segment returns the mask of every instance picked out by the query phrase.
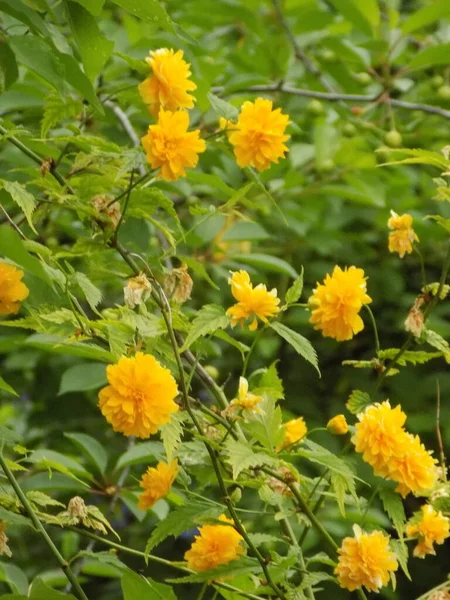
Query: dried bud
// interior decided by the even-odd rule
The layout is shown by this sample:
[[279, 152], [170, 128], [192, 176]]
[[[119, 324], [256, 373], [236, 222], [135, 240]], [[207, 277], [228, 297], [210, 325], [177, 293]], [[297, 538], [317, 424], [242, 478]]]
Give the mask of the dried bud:
[[51, 172], [55, 165], [53, 158], [49, 157], [45, 157], [47, 158], [44, 158], [41, 164], [40, 170], [42, 177], [45, 177], [46, 175], [49, 171]]
[[149, 297], [151, 292], [151, 285], [145, 274], [142, 273], [135, 277], [128, 279], [125, 287], [124, 288], [124, 299], [126, 306], [133, 309], [141, 303], [146, 301]]
[[5, 555], [11, 558], [12, 554], [12, 553], [7, 543], [8, 542], [8, 538], [6, 535], [5, 531], [6, 527], [6, 523], [0, 521], [0, 555]]
[[450, 600], [450, 586], [447, 587], [443, 589], [437, 590], [435, 592], [428, 596], [428, 600]]
[[121, 218], [121, 213], [120, 206], [119, 202], [115, 202], [111, 203], [114, 197], [107, 195], [101, 195], [101, 194], [93, 197], [91, 201], [92, 206], [103, 216], [107, 216], [116, 228]]
[[335, 435], [345, 435], [349, 430], [349, 428], [345, 417], [342, 413], [334, 417], [328, 421], [327, 426], [329, 432]]
[[88, 512], [84, 501], [81, 497], [75, 496], [70, 500], [68, 504], [67, 511], [72, 519], [83, 520], [88, 516]]
[[181, 267], [173, 269], [166, 278], [164, 285], [165, 293], [177, 303], [181, 304], [187, 301], [190, 297], [193, 285], [193, 281], [188, 272], [188, 268], [186, 264], [182, 264]]
[[290, 488], [289, 489], [289, 484], [297, 482], [298, 478], [294, 472], [290, 469], [282, 466], [276, 469], [277, 474], [282, 477], [285, 481], [281, 481], [277, 478], [273, 477], [268, 477], [267, 482], [268, 486], [276, 493], [287, 496], [292, 496], [292, 492]]
[[406, 331], [412, 333], [415, 337], [419, 337], [423, 331], [424, 323], [424, 316], [420, 308], [424, 301], [423, 297], [419, 296], [415, 301], [413, 306], [410, 310], [404, 324]]

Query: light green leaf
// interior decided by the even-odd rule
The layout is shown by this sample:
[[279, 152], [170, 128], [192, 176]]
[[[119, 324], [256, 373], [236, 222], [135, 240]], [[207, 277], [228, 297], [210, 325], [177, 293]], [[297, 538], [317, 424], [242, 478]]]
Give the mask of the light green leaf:
[[157, 217], [159, 209], [165, 211], [174, 221], [181, 233], [183, 230], [179, 218], [172, 201], [158, 188], [152, 187], [150, 188], [140, 188], [132, 191], [130, 195], [128, 214], [140, 218]]
[[411, 582], [411, 576], [408, 569], [408, 564], [407, 566], [409, 556], [408, 549], [407, 545], [400, 538], [399, 540], [391, 538], [389, 542], [390, 546], [395, 553], [401, 568], [405, 575]]
[[449, 233], [450, 233], [450, 219], [442, 217], [441, 215], [428, 215], [424, 218], [435, 221], [437, 223]]
[[267, 240], [272, 236], [260, 225], [257, 223], [241, 221], [236, 223], [226, 230], [221, 239], [224, 242], [236, 242], [250, 240], [250, 241]]
[[90, 307], [94, 310], [97, 306], [102, 300], [102, 293], [90, 280], [84, 273], [80, 272], [76, 272], [74, 276], [76, 282], [82, 290], [85, 297]]
[[284, 438], [284, 429], [282, 426], [282, 416], [280, 407], [276, 403], [276, 394], [264, 393], [262, 397], [262, 402], [258, 405], [261, 410], [261, 414], [255, 414], [252, 418], [246, 425], [246, 428], [257, 441], [269, 450], [273, 451], [280, 445]]
[[137, 464], [153, 462], [157, 462], [163, 459], [164, 453], [164, 448], [162, 443], [154, 441], [145, 442], [139, 443], [134, 446], [121, 455], [115, 467], [115, 471], [120, 470], [127, 466]]
[[71, 56], [67, 54], [58, 53], [58, 58], [64, 69], [65, 78], [68, 83], [79, 92], [82, 97], [87, 100], [96, 111], [103, 115], [104, 113], [103, 107], [98, 99], [94, 88], [91, 82], [81, 69], [77, 61]]
[[86, 75], [92, 80], [100, 73], [112, 53], [114, 46], [114, 42], [106, 39], [98, 27], [97, 20], [87, 9], [76, 3], [69, 0], [66, 3], [69, 14], [71, 27], [75, 37], [84, 67]]
[[353, 390], [346, 404], [346, 408], [353, 414], [358, 414], [364, 411], [372, 402], [370, 395], [365, 392], [358, 390]]
[[355, 479], [355, 475], [350, 464], [343, 459], [339, 457], [320, 445], [308, 439], [305, 439], [302, 445], [294, 454], [305, 457], [310, 461], [325, 467], [334, 473], [341, 475], [349, 481]]
[[181, 351], [182, 352], [186, 351], [197, 339], [206, 335], [213, 333], [219, 329], [225, 329], [229, 324], [229, 317], [225, 314], [225, 310], [221, 306], [213, 304], [209, 304], [202, 307], [198, 312], [192, 323], [192, 325]]
[[387, 148], [382, 151], [388, 152], [394, 156], [406, 156], [407, 158], [400, 160], [391, 161], [379, 166], [381, 167], [393, 165], [410, 164], [426, 164], [434, 166], [438, 168], [442, 171], [446, 170], [448, 166], [448, 162], [442, 154], [436, 152], [420, 149], [400, 148], [402, 149], [387, 149]]
[[23, 594], [27, 594], [29, 585], [28, 578], [24, 571], [17, 566], [13, 564], [4, 562], [0, 564], [0, 581], [6, 582], [11, 589], [12, 593]]
[[76, 600], [75, 596], [71, 594], [67, 594], [57, 591], [49, 586], [45, 583], [40, 578], [36, 578], [32, 583], [28, 596], [29, 600]]
[[379, 495], [385, 511], [393, 523], [400, 538], [403, 538], [404, 528], [406, 517], [403, 503], [398, 493], [396, 493], [392, 488], [384, 488], [379, 490]]
[[434, 331], [429, 329], [423, 329], [421, 336], [421, 341], [425, 342], [447, 355], [450, 351], [450, 346], [448, 342], [441, 335]]
[[82, 6], [87, 10], [94, 16], [100, 16], [105, 0], [71, 0], [76, 2]]
[[20, 0], [0, 0], [0, 10], [14, 17], [14, 18], [28, 26], [31, 30], [39, 33], [45, 36], [50, 34], [44, 21], [37, 11], [28, 6]]
[[165, 584], [156, 582], [150, 578], [145, 577], [129, 570], [123, 575], [121, 581], [122, 591], [124, 600], [141, 600], [145, 599], [152, 600], [177, 600], [177, 597], [171, 587]]
[[[64, 474], [74, 474], [80, 477], [83, 477], [87, 479], [92, 479], [92, 475], [80, 464], [75, 460], [64, 455], [56, 451], [48, 449], [38, 449], [24, 459], [25, 460], [34, 464], [44, 463]], [[58, 464], [64, 468], [62, 469], [56, 468]]]
[[263, 465], [275, 464], [277, 460], [270, 456], [261, 452], [254, 452], [249, 443], [243, 442], [229, 438], [226, 443], [225, 447], [225, 451], [227, 455], [227, 461], [232, 468], [233, 474], [233, 479], [237, 479], [243, 470]]
[[331, 2], [335, 7], [346, 19], [352, 23], [357, 31], [359, 30], [369, 35], [373, 33], [372, 29], [378, 27], [380, 19], [380, 14], [378, 5], [376, 0], [331, 0]]
[[14, 181], [0, 180], [0, 187], [9, 193], [14, 202], [21, 208], [24, 213], [28, 223], [33, 231], [37, 234], [37, 232], [32, 222], [32, 214], [36, 207], [36, 202], [32, 194], [21, 184]]
[[113, 0], [114, 3], [130, 12], [137, 17], [176, 35], [176, 32], [174, 25], [162, 4], [157, 0]]
[[409, 34], [419, 29], [427, 26], [437, 21], [450, 16], [450, 5], [447, 0], [433, 0], [431, 3], [414, 12], [405, 20], [401, 26], [401, 29], [404, 34]]
[[224, 508], [219, 505], [202, 502], [192, 501], [187, 504], [183, 505], [172, 512], [163, 520], [158, 523], [152, 533], [146, 545], [145, 552], [150, 553], [153, 548], [159, 544], [169, 536], [178, 536], [184, 531], [190, 529], [200, 523], [209, 519], [217, 518], [223, 512]]
[[311, 364], [312, 364], [319, 374], [320, 377], [320, 371], [318, 365], [317, 353], [309, 341], [304, 337], [281, 323], [275, 321], [270, 323], [270, 327], [293, 347], [295, 351]]
[[239, 113], [238, 109], [234, 106], [226, 101], [209, 92], [207, 95], [210, 102], [212, 108], [219, 117], [222, 117], [228, 120], [236, 121], [238, 117]]
[[168, 461], [172, 461], [180, 443], [183, 433], [183, 428], [182, 424], [184, 420], [184, 417], [182, 413], [178, 412], [173, 414], [170, 422], [160, 427], [160, 433]]
[[0, 507], [0, 519], [8, 523], [12, 523], [14, 525], [24, 526], [33, 528], [32, 522], [24, 516], [9, 511], [2, 507]]
[[262, 394], [266, 394], [270, 396], [275, 400], [278, 400], [284, 398], [284, 388], [282, 379], [279, 377], [277, 369], [277, 360], [268, 367], [270, 368], [263, 369], [263, 373], [259, 381], [257, 387], [252, 391], [257, 395]]
[[88, 457], [97, 468], [100, 474], [104, 474], [106, 470], [108, 459], [107, 453], [103, 446], [94, 438], [83, 433], [65, 433], [64, 436], [73, 441]]
[[56, 335], [34, 334], [27, 339], [25, 343], [26, 346], [40, 349], [57, 354], [66, 354], [109, 363], [113, 362], [113, 357], [110, 352], [96, 345], [77, 341], [70, 342]]
[[289, 289], [287, 291], [285, 297], [285, 301], [287, 306], [288, 306], [297, 302], [301, 296], [303, 289], [303, 282], [304, 270], [302, 266], [300, 275], [296, 279]]
[[18, 396], [17, 392], [0, 376], [0, 390], [2, 390], [10, 393], [16, 396]]
[[41, 124], [41, 135], [44, 139], [50, 130], [58, 123], [65, 119], [76, 117], [82, 110], [83, 105], [80, 100], [73, 98], [70, 96], [66, 95], [62, 97], [57, 93], [53, 91], [45, 100], [44, 111], [44, 115]]
[[250, 254], [240, 254], [230, 257], [237, 262], [247, 264], [256, 268], [260, 268], [264, 271], [286, 274], [287, 275], [294, 278], [298, 277], [297, 271], [286, 261], [275, 256], [257, 253]]
[[416, 53], [406, 68], [413, 70], [428, 68], [437, 65], [447, 65], [450, 61], [450, 43], [446, 43], [444, 44], [440, 44], [426, 48], [420, 52]]
[[[413, 365], [424, 364], [433, 359], [443, 357], [441, 352], [413, 351], [405, 351], [396, 362], [397, 365], [406, 366], [408, 362]], [[382, 350], [378, 353], [378, 357], [385, 360], [387, 359], [392, 360], [398, 353], [400, 349], [393, 348]]]
[[56, 506], [60, 507], [65, 508], [65, 504], [62, 503], [54, 499], [48, 495], [40, 491], [35, 490], [31, 490], [26, 492], [26, 496], [30, 501], [38, 506], [44, 507], [51, 506]]
[[19, 63], [36, 73], [61, 93], [64, 91], [64, 83], [65, 71], [55, 52], [42, 40], [33, 36], [15, 36], [9, 36], [9, 42], [14, 52]]
[[52, 283], [49, 277], [44, 270], [40, 261], [34, 257], [27, 251], [23, 242], [18, 233], [8, 226], [5, 225], [0, 227], [0, 254], [14, 261], [24, 269], [42, 280], [52, 287]]

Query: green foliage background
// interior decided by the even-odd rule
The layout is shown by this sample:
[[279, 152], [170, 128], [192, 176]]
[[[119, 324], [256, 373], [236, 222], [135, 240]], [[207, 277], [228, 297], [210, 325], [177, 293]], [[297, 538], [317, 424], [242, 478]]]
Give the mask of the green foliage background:
[[[441, 171], [430, 165], [379, 166], [401, 155], [387, 152], [386, 132], [396, 129], [401, 135], [399, 146], [440, 152], [450, 139], [450, 5], [448, 0], [287, 0], [279, 3], [298, 50], [297, 55], [272, 2], [256, 0], [171, 0], [161, 4], [154, 0], [64, 0], [1, 0], [0, 87], [1, 130], [5, 135], [0, 147], [1, 203], [18, 223], [24, 210], [31, 222], [20, 225], [26, 236], [42, 246], [27, 245], [51, 265], [54, 259], [66, 270], [74, 293], [90, 317], [99, 312], [114, 321], [116, 305], [123, 305], [123, 280], [130, 272], [113, 249], [108, 249], [92, 223], [91, 199], [96, 193], [118, 194], [126, 190], [130, 170], [144, 164], [142, 151], [135, 149], [114, 107], [126, 113], [139, 139], [146, 131], [151, 119], [136, 89], [149, 70], [143, 61], [149, 50], [161, 47], [183, 48], [198, 87], [191, 125], [201, 128], [203, 137], [216, 131], [218, 115], [207, 95], [212, 92], [239, 108], [243, 101], [259, 96], [269, 97], [291, 117], [288, 157], [253, 181], [250, 174], [238, 168], [224, 141], [211, 140], [198, 168], [177, 183], [155, 182], [152, 197], [136, 193], [118, 239], [143, 257], [162, 281], [168, 258], [189, 264], [194, 281], [192, 300], [184, 307], [188, 317], [208, 302], [227, 306], [232, 302], [227, 281], [229, 269], [247, 268], [255, 280], [277, 288], [281, 298], [303, 266], [305, 285], [302, 301], [336, 264], [361, 266], [368, 276], [368, 289], [383, 348], [399, 348], [405, 339], [403, 322], [421, 286], [420, 260], [415, 253], [402, 260], [387, 251], [389, 210], [413, 215], [429, 281], [438, 281], [449, 232], [423, 217], [431, 213], [450, 218], [449, 201], [436, 200], [436, 179]], [[108, 350], [72, 352], [54, 344], [53, 336], [70, 337], [77, 325], [54, 312], [67, 306], [67, 300], [44, 281], [55, 274], [28, 270], [25, 280], [31, 291], [21, 315], [30, 329], [0, 326], [1, 375], [19, 394], [18, 398], [0, 390], [0, 425], [10, 426], [23, 436], [29, 449], [50, 449], [74, 460], [81, 474], [90, 463], [66, 433], [83, 432], [94, 437], [106, 451], [108, 484], [117, 482], [116, 462], [126, 449], [126, 440], [107, 427], [96, 406], [98, 388], [104, 384]], [[324, 426], [330, 417], [342, 411], [352, 389], [367, 389], [377, 374], [341, 365], [342, 361], [373, 358], [373, 337], [370, 322], [352, 342], [336, 343], [313, 331], [304, 308], [292, 309], [284, 323], [306, 336], [317, 350], [322, 377], [273, 332], [265, 334], [253, 357], [252, 371], [276, 363], [285, 388], [284, 414], [303, 415], [310, 429]], [[407, 411], [409, 429], [421, 435], [427, 446], [436, 450], [436, 380], [442, 397], [441, 426], [445, 448], [450, 447], [450, 376], [446, 361], [439, 359], [404, 370], [386, 381], [382, 393]], [[382, 590], [381, 598], [415, 598], [445, 579], [448, 569], [448, 547], [434, 557], [409, 562], [414, 584], [400, 575], [397, 592]], [[39, 573], [51, 584], [65, 584], [63, 575], [51, 568], [39, 538], [32, 532], [10, 530], [14, 559], [30, 580]], [[162, 501], [154, 511], [132, 518], [129, 498], [121, 497], [110, 520], [129, 546], [143, 548], [154, 524], [168, 513], [169, 505]], [[241, 363], [240, 351], [215, 337], [198, 345], [203, 363], [215, 367], [229, 399], [234, 397]], [[113, 566], [91, 561], [84, 566], [88, 595], [98, 600], [120, 597]], [[75, 479], [38, 470], [25, 479], [25, 487], [53, 493], [64, 500], [87, 490]], [[69, 195], [49, 173], [43, 178], [33, 160], [7, 139], [12, 134], [39, 156], [54, 160], [76, 193]], [[344, 97], [335, 101], [276, 91], [251, 92], [250, 87], [279, 85], [315, 92], [336, 92]], [[350, 531], [336, 508], [331, 505], [320, 513], [325, 529], [340, 538]], [[157, 554], [179, 561], [191, 539], [187, 536], [164, 541]], [[450, 338], [449, 302], [434, 311], [430, 326], [445, 338]], [[147, 333], [147, 350], [154, 344], [170, 364], [170, 350], [155, 322]], [[53, 532], [68, 557], [83, 543], [73, 532]], [[7, 222], [0, 228], [0, 253], [7, 256], [13, 242]], [[113, 327], [110, 352], [116, 356], [125, 346], [124, 335]], [[376, 503], [368, 512], [369, 522], [385, 527], [390, 525]], [[134, 485], [157, 448], [152, 446], [132, 471]], [[340, 440], [323, 433], [313, 438], [336, 452], [341, 448]], [[159, 581], [173, 573], [152, 564], [145, 572]], [[2, 578], [16, 581], [17, 591], [23, 591], [22, 575], [9, 573], [6, 561]], [[179, 598], [195, 598], [199, 590], [188, 584], [179, 593]], [[194, 467], [200, 482], [211, 478], [209, 467]], [[31, 195], [7, 187], [10, 181], [20, 182]], [[250, 345], [252, 334], [240, 330], [235, 337]], [[370, 471], [357, 463], [366, 480], [376, 485]], [[319, 543], [312, 533], [306, 543], [307, 552]], [[349, 595], [325, 584], [336, 599]], [[104, 506], [105, 497], [93, 494], [90, 502]], [[405, 506], [410, 514], [419, 504], [408, 498]], [[345, 98], [349, 94], [373, 98], [371, 102]], [[222, 232], [226, 250], [217, 247], [217, 236]], [[388, 102], [388, 97], [407, 104], [406, 108]], [[270, 527], [261, 515], [258, 530]], [[76, 275], [84, 272], [95, 287]], [[126, 563], [140, 570], [142, 562]]]

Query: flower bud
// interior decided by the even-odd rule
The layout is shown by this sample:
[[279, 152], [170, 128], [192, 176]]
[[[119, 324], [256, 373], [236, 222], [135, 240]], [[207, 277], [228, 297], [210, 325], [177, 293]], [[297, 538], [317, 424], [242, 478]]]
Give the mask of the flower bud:
[[149, 297], [151, 292], [151, 285], [145, 274], [142, 273], [135, 277], [128, 279], [125, 287], [124, 288], [124, 299], [126, 306], [132, 309], [139, 305], [141, 302], [145, 302]]
[[167, 295], [172, 298], [175, 302], [181, 304], [187, 301], [190, 297], [193, 285], [193, 281], [188, 272], [188, 268], [186, 264], [183, 264], [178, 268], [173, 269], [168, 275], [164, 283], [164, 289]]
[[327, 428], [329, 432], [335, 435], [345, 435], [349, 431], [349, 427], [346, 420], [345, 416], [343, 414], [339, 414], [329, 420], [327, 424]]

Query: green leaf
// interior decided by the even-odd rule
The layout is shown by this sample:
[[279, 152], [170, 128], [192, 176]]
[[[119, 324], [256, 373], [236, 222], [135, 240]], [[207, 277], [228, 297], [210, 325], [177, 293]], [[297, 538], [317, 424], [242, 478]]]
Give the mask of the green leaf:
[[71, 392], [92, 390], [97, 389], [103, 386], [107, 383], [106, 374], [106, 365], [90, 362], [72, 366], [62, 374], [58, 396]]
[[137, 17], [161, 28], [171, 33], [176, 34], [176, 31], [174, 25], [162, 4], [157, 0], [113, 0], [114, 3], [128, 11]]
[[24, 213], [28, 223], [33, 231], [37, 234], [37, 232], [32, 222], [32, 214], [36, 207], [36, 202], [32, 194], [20, 183], [14, 181], [2, 180], [0, 182], [1, 188], [7, 192], [15, 203], [19, 206]]
[[275, 464], [277, 460], [261, 452], [254, 452], [251, 446], [247, 442], [243, 442], [229, 438], [226, 443], [225, 447], [225, 451], [227, 455], [227, 461], [232, 468], [233, 474], [233, 479], [237, 479], [243, 470], [263, 465]]
[[[25, 460], [34, 464], [42, 463], [66, 475], [74, 474], [74, 475], [88, 479], [92, 479], [92, 475], [80, 464], [75, 460], [64, 455], [56, 451], [48, 449], [38, 449], [28, 456]], [[63, 468], [58, 468], [58, 465], [62, 466]]]
[[108, 459], [107, 453], [103, 446], [94, 438], [83, 433], [65, 433], [64, 436], [73, 441], [88, 457], [92, 463], [92, 464], [96, 466], [100, 474], [104, 474], [106, 470]]
[[409, 556], [408, 551], [407, 545], [401, 540], [393, 539], [391, 538], [389, 542], [390, 546], [395, 553], [401, 568], [407, 578], [411, 581], [411, 576], [408, 569], [408, 564], [407, 566]]
[[356, 30], [360, 30], [369, 35], [373, 33], [372, 29], [378, 27], [380, 19], [380, 11], [376, 0], [331, 0], [331, 2], [340, 13], [353, 24]]
[[0, 390], [2, 390], [12, 394], [16, 396], [18, 396], [17, 392], [0, 376]]
[[355, 479], [355, 475], [350, 464], [343, 459], [339, 457], [320, 445], [308, 439], [305, 439], [302, 445], [295, 453], [295, 455], [302, 456], [306, 458], [310, 461], [325, 467], [334, 473], [341, 475], [349, 481]]
[[158, 583], [151, 579], [137, 574], [137, 573], [128, 570], [123, 576], [121, 580], [122, 591], [124, 600], [141, 600], [145, 599], [152, 600], [177, 600], [177, 597], [171, 587], [165, 584]]
[[440, 44], [426, 48], [420, 52], [414, 55], [413, 59], [408, 64], [407, 68], [413, 70], [428, 68], [437, 65], [447, 65], [450, 61], [450, 43], [443, 44]]
[[114, 46], [114, 42], [106, 39], [98, 27], [97, 20], [87, 9], [72, 1], [68, 0], [66, 4], [69, 14], [71, 27], [75, 37], [84, 67], [85, 72], [89, 79], [93, 80], [101, 71], [112, 53]]
[[183, 433], [183, 428], [182, 424], [184, 420], [184, 417], [182, 413], [178, 412], [173, 414], [170, 422], [160, 427], [160, 433], [168, 461], [171, 462], [180, 444]]
[[100, 16], [105, 0], [71, 0], [76, 2], [90, 12], [94, 16]]
[[14, 525], [24, 526], [33, 528], [32, 522], [24, 516], [9, 511], [2, 507], [0, 507], [0, 519], [8, 523], [12, 523]]
[[446, 170], [448, 166], [448, 162], [442, 154], [436, 152], [420, 149], [400, 148], [402, 149], [387, 149], [387, 148], [382, 151], [384, 151], [394, 155], [405, 156], [409, 158], [401, 160], [397, 160], [385, 163], [381, 166], [409, 164], [428, 164], [436, 167], [442, 171]]
[[288, 306], [297, 302], [301, 296], [303, 289], [303, 282], [304, 270], [302, 266], [300, 275], [296, 279], [289, 289], [287, 291], [285, 297], [285, 301], [287, 306]]
[[28, 596], [29, 600], [76, 600], [75, 596], [71, 594], [67, 594], [57, 591], [49, 586], [45, 583], [40, 578], [36, 578], [32, 583], [29, 592]]
[[[443, 357], [441, 352], [413, 351], [405, 351], [395, 363], [400, 366], [406, 366], [408, 362], [413, 365], [424, 364], [433, 359]], [[392, 360], [398, 353], [400, 349], [393, 348], [382, 350], [378, 353], [378, 357], [385, 360], [387, 359]]]
[[[2, 41], [0, 43], [0, 93], [2, 93], [15, 83], [18, 78], [19, 73], [15, 55], [10, 46], [6, 42]], [[0, 9], [1, 7], [1, 1], [0, 3]]]
[[412, 13], [410, 17], [405, 20], [401, 26], [402, 34], [409, 34], [423, 27], [425, 27], [437, 21], [450, 16], [450, 5], [447, 0], [434, 0], [429, 5], [425, 6], [419, 10]]
[[31, 70], [41, 77], [61, 93], [64, 91], [64, 83], [65, 71], [63, 66], [58, 59], [57, 53], [53, 50], [41, 39], [29, 35], [27, 36], [9, 36], [9, 42], [14, 52], [19, 63]]
[[257, 253], [253, 253], [251, 254], [239, 254], [232, 257], [231, 258], [236, 261], [242, 263], [258, 268], [260, 268], [265, 271], [285, 274], [291, 277], [295, 278], [299, 277], [297, 271], [286, 261], [275, 256]]
[[404, 528], [406, 517], [403, 503], [398, 493], [396, 493], [392, 488], [383, 488], [379, 490], [379, 495], [385, 511], [393, 523], [400, 538], [403, 538]]
[[213, 581], [218, 579], [236, 577], [248, 573], [256, 573], [260, 571], [261, 567], [259, 563], [256, 559], [248, 557], [241, 557], [240, 559], [232, 561], [228, 563], [203, 572], [198, 573], [175, 579], [169, 579], [168, 581], [178, 584], [187, 583], [197, 583], [209, 581]]
[[257, 441], [264, 447], [272, 451], [280, 445], [284, 438], [284, 429], [282, 426], [282, 416], [280, 407], [276, 403], [276, 394], [264, 393], [262, 397], [262, 402], [258, 405], [262, 412], [259, 414], [255, 414], [251, 420], [246, 424], [246, 428]]
[[103, 115], [104, 111], [102, 106], [97, 96], [94, 88], [91, 82], [81, 69], [77, 61], [70, 55], [62, 53], [58, 53], [58, 58], [64, 69], [65, 78], [68, 83], [79, 92], [82, 97], [87, 100], [96, 111]]
[[450, 347], [448, 342], [438, 333], [429, 329], [424, 329], [421, 334], [421, 341], [425, 342], [447, 355], [450, 351]]
[[181, 233], [183, 230], [173, 203], [160, 189], [153, 187], [151, 188], [140, 188], [131, 192], [130, 196], [128, 214], [139, 218], [143, 217], [146, 218], [158, 215], [158, 210], [162, 210], [168, 214], [175, 222]]
[[57, 92], [53, 92], [45, 99], [44, 114], [41, 124], [41, 135], [44, 139], [50, 130], [58, 123], [65, 119], [76, 117], [82, 110], [83, 106], [80, 100], [67, 96], [61, 97]]
[[97, 306], [102, 300], [102, 293], [90, 280], [84, 273], [80, 272], [76, 272], [74, 276], [76, 282], [81, 289], [90, 307], [94, 310]]
[[449, 233], [450, 233], [450, 219], [442, 217], [441, 215], [427, 215], [425, 218], [436, 222]]
[[21, 0], [0, 0], [0, 10], [14, 17], [14, 18], [28, 26], [32, 31], [36, 31], [45, 36], [50, 35], [44, 21], [37, 11], [28, 6]]
[[226, 230], [221, 239], [224, 242], [236, 242], [249, 240], [251, 241], [266, 240], [270, 238], [270, 234], [260, 225], [257, 223], [241, 221], [241, 222], [236, 223]]
[[44, 493], [40, 491], [35, 490], [31, 490], [26, 493], [27, 498], [33, 503], [40, 507], [55, 506], [65, 508], [65, 504], [62, 503], [56, 500]]
[[317, 353], [309, 341], [304, 337], [281, 323], [275, 321], [270, 323], [270, 327], [293, 347], [295, 351], [311, 364], [312, 364], [319, 374], [320, 377], [320, 371], [318, 365]]
[[370, 395], [365, 392], [358, 390], [353, 390], [350, 395], [348, 400], [346, 404], [346, 408], [350, 411], [349, 412], [356, 415], [364, 411], [372, 402]]
[[121, 455], [115, 467], [115, 471], [120, 470], [127, 466], [137, 464], [153, 462], [157, 462], [163, 459], [164, 451], [163, 443], [154, 441], [146, 442], [139, 443], [134, 446]]
[[1, 254], [17, 263], [19, 265], [25, 270], [42, 280], [49, 285], [52, 286], [52, 282], [42, 266], [41, 262], [37, 259], [29, 254], [22, 240], [17, 232], [8, 226], [5, 225], [0, 227], [0, 254]]
[[212, 108], [219, 117], [222, 117], [228, 120], [236, 121], [238, 117], [239, 113], [237, 108], [231, 104], [213, 94], [214, 93], [208, 92], [207, 96]]
[[9, 586], [13, 593], [22, 594], [27, 594], [29, 585], [28, 578], [24, 571], [17, 566], [13, 564], [7, 563], [0, 563], [0, 581], [6, 582]]
[[182, 352], [186, 351], [197, 339], [206, 335], [213, 333], [219, 329], [225, 329], [229, 324], [229, 317], [225, 314], [225, 310], [221, 306], [213, 304], [209, 304], [202, 307], [198, 312], [192, 323], [192, 325], [181, 351]]
[[146, 545], [145, 552], [150, 553], [153, 548], [159, 544], [169, 536], [178, 536], [184, 531], [190, 529], [194, 526], [206, 520], [216, 518], [221, 515], [224, 510], [220, 505], [212, 504], [205, 502], [191, 501], [187, 504], [183, 505], [172, 512], [163, 520], [158, 523], [152, 533]]
[[65, 339], [55, 335], [35, 334], [26, 339], [25, 345], [31, 347], [40, 349], [57, 354], [66, 354], [109, 363], [113, 362], [113, 357], [110, 352], [96, 345], [82, 342], [70, 341], [66, 341]]
[[22, 437], [17, 433], [4, 426], [0, 426], [0, 441], [8, 445], [22, 444], [23, 442]]
[[284, 388], [282, 379], [279, 377], [277, 369], [277, 360], [271, 364], [269, 368], [263, 370], [263, 373], [259, 381], [257, 386], [252, 392], [257, 395], [262, 394], [266, 394], [270, 396], [275, 400], [278, 400], [284, 398]]

